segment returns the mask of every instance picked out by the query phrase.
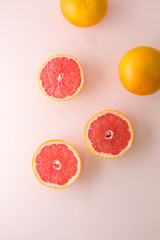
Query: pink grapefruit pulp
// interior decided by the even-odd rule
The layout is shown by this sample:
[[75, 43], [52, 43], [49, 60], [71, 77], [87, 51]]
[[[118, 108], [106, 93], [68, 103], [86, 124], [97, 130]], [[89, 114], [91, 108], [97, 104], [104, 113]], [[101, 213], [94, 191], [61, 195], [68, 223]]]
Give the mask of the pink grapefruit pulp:
[[83, 86], [84, 81], [84, 77], [82, 68], [80, 64], [76, 58], [67, 55], [62, 54], [53, 56], [45, 61], [43, 65], [42, 65], [38, 74], [38, 80], [40, 88], [45, 95], [51, 99], [59, 101], [63, 101], [71, 99], [77, 95], [81, 90]]
[[95, 155], [106, 158], [116, 158], [122, 155], [131, 147], [133, 140], [134, 134], [132, 125], [128, 118], [121, 113], [113, 110], [107, 110], [102, 112], [101, 112], [93, 116], [88, 122], [85, 129], [85, 139], [87, 144], [89, 148]]
[[33, 171], [39, 182], [48, 187], [57, 188], [64, 188], [69, 186], [70, 185], [79, 177], [81, 169], [81, 161], [79, 156], [75, 149], [68, 143], [62, 140], [52, 140], [44, 143], [37, 149], [33, 157], [32, 164]]

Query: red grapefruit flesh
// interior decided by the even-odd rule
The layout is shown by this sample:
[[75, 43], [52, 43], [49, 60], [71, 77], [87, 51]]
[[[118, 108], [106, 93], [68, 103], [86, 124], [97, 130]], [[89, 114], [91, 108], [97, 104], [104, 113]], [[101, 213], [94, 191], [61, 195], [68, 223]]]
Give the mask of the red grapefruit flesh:
[[79, 156], [75, 149], [68, 143], [62, 140], [52, 140], [42, 144], [37, 150], [34, 155], [32, 163], [33, 170], [39, 182], [48, 187], [57, 188], [63, 188], [67, 187], [73, 183], [79, 176], [81, 168], [81, 161]]
[[38, 76], [38, 80], [40, 88], [45, 95], [50, 98], [54, 100], [63, 101], [71, 99], [77, 95], [81, 90], [83, 86], [84, 81], [84, 77], [82, 68], [80, 64], [76, 58], [66, 55], [57, 55], [52, 57], [45, 61], [45, 62], [40, 69]]
[[89, 121], [85, 129], [85, 139], [89, 148], [95, 155], [106, 158], [116, 158], [122, 155], [131, 147], [133, 140], [134, 135], [133, 130], [131, 123], [128, 118], [121, 113], [116, 111], [111, 110], [107, 110], [97, 114], [92, 118]]

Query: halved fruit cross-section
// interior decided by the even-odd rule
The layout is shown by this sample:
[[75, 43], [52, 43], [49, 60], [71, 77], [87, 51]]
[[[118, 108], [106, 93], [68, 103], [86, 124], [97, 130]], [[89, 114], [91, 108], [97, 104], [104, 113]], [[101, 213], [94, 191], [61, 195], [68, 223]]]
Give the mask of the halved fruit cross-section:
[[71, 56], [60, 54], [61, 55], [57, 55], [53, 56], [45, 61], [43, 65], [42, 65], [38, 74], [38, 80], [41, 91], [43, 92], [45, 96], [49, 97], [51, 99], [59, 101], [64, 101], [69, 100], [75, 97], [81, 90], [83, 86], [84, 82], [84, 76], [82, 68], [80, 64], [77, 59]]
[[131, 123], [127, 117], [121, 113], [113, 110], [105, 110], [93, 116], [88, 122], [85, 129], [85, 139], [87, 144], [89, 148], [95, 155], [106, 158], [115, 158], [119, 157], [125, 153], [131, 146], [133, 141], [134, 135], [133, 128]]
[[62, 140], [51, 140], [46, 142], [39, 146], [34, 155], [32, 161], [32, 165], [33, 171], [36, 177], [40, 183], [48, 187], [55, 188], [65, 188], [69, 186], [79, 177], [81, 169], [81, 161], [79, 156], [76, 150], [68, 143]]

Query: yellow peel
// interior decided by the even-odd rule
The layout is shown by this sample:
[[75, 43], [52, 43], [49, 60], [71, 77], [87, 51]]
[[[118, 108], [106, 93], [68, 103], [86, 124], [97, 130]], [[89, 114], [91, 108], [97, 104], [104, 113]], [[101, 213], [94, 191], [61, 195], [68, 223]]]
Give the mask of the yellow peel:
[[102, 20], [106, 13], [107, 9], [107, 0], [61, 0], [60, 3], [61, 10], [64, 17], [72, 24], [79, 27], [83, 27], [83, 28], [92, 26], [96, 24]]

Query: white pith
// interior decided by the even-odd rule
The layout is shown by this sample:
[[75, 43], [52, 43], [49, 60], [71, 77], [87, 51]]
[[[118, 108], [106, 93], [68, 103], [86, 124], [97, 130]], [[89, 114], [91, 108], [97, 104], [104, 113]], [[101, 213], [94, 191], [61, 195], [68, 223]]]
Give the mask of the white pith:
[[[41, 89], [45, 95], [54, 100], [56, 100], [63, 101], [68, 100], [72, 98], [78, 94], [84, 83], [84, 77], [82, 68], [78, 61], [78, 60], [73, 57], [66, 55], [62, 55], [64, 54], [60, 55], [54, 56], [48, 59], [49, 60], [45, 62], [45, 63], [41, 69], [39, 73], [39, 82]], [[74, 94], [66, 97], [64, 98], [56, 98], [47, 94], [42, 85], [42, 80], [41, 82], [40, 76], [41, 72], [48, 62], [50, 62], [52, 59], [57, 58], [62, 58], [64, 57], [68, 59], [73, 59], [77, 64], [79, 68], [81, 76], [81, 82], [80, 86], [79, 86]], [[56, 80], [60, 81], [62, 77], [62, 74], [59, 74], [58, 79]]]
[[62, 72], [61, 75], [60, 73], [57, 79], [59, 82], [60, 82], [63, 77], [63, 76]]
[[[61, 165], [59, 161], [60, 160], [54, 160], [53, 164], [53, 168], [58, 169], [56, 170], [60, 170], [61, 169]], [[57, 166], [54, 166], [55, 165]]]
[[[59, 188], [64, 188], [66, 187], [76, 180], [76, 179], [79, 175], [81, 170], [81, 162], [80, 158], [78, 154], [75, 150], [71, 145], [64, 141], [54, 140], [50, 140], [52, 141], [49, 141], [41, 145], [37, 151], [35, 156], [34, 157], [33, 164], [33, 168], [36, 175], [40, 182], [45, 185], [50, 187]], [[70, 179], [69, 180], [68, 182], [63, 185], [56, 184], [48, 182], [43, 181], [39, 175], [39, 174], [36, 169], [36, 165], [35, 160], [37, 156], [45, 146], [48, 146], [53, 144], [63, 144], [67, 146], [69, 150], [71, 150], [73, 153], [77, 160], [77, 171], [75, 175]], [[55, 161], [59, 161], [58, 159]]]
[[107, 133], [111, 133], [111, 136], [109, 137], [104, 137], [107, 139], [112, 139], [114, 134], [115, 133], [111, 130], [108, 130], [106, 133], [107, 136]]
[[[85, 135], [87, 142], [91, 150], [98, 155], [106, 158], [116, 158], [120, 156], [129, 149], [132, 144], [133, 139], [134, 135], [133, 133], [133, 129], [130, 122], [124, 115], [119, 112], [116, 112], [111, 110], [107, 110], [102, 112], [101, 112], [95, 115], [88, 123], [86, 128]], [[128, 140], [128, 145], [118, 154], [117, 155], [109, 154], [102, 152], [98, 152], [94, 149], [90, 140], [88, 136], [88, 132], [90, 128], [91, 123], [96, 120], [97, 120], [97, 118], [106, 114], [107, 113], [111, 113], [115, 115], [120, 117], [121, 118], [126, 121], [129, 127], [129, 131], [131, 135], [131, 137], [129, 141]]]

